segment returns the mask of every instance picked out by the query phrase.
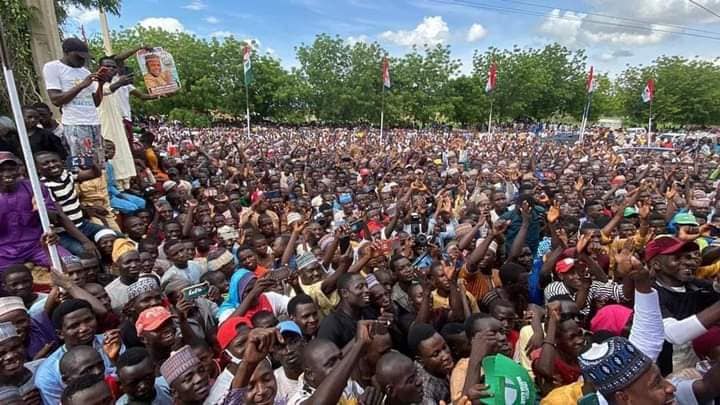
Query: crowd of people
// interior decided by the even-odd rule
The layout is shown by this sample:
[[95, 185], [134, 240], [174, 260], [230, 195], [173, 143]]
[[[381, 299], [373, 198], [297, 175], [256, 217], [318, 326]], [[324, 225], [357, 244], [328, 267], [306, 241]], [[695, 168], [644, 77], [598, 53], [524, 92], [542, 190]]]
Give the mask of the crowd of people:
[[[713, 141], [660, 148], [628, 148], [622, 131], [592, 129], [581, 143], [558, 143], [529, 131], [482, 133], [454, 130], [385, 130], [312, 127], [255, 126], [248, 137], [243, 127], [185, 128], [178, 125], [132, 121], [129, 98], [153, 99], [135, 89], [122, 71], [122, 61], [138, 49], [102, 60], [98, 72], [86, 70], [87, 46], [70, 38], [63, 43], [64, 57], [43, 69], [51, 102], [63, 110], [60, 123], [44, 103], [24, 107], [24, 119], [52, 230], [44, 232], [13, 121], [0, 117], [0, 403], [57, 405], [120, 404], [396, 405], [411, 404], [711, 404], [720, 399], [720, 159]], [[58, 251], [62, 265], [52, 266], [50, 248]]]

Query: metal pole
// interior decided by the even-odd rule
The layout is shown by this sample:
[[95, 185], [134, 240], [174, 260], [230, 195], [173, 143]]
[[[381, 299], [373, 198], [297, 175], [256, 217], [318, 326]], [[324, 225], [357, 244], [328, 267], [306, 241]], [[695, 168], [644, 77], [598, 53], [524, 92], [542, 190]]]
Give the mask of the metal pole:
[[382, 87], [381, 103], [381, 107], [380, 128], [380, 140], [384, 139], [383, 136], [384, 116], [384, 98], [385, 88], [384, 83]]
[[113, 52], [110, 33], [108, 24], [107, 17], [102, 8], [98, 8], [99, 17], [99, 21], [103, 39], [103, 44], [106, 56], [112, 55]]
[[[0, 20], [0, 58], [2, 62], [4, 78], [6, 83], [7, 90], [19, 136], [21, 147], [34, 197], [43, 230], [46, 233], [51, 231], [51, 226], [48, 216], [44, 198], [35, 166], [30, 144], [23, 118], [21, 105], [17, 91], [13, 72], [11, 68], [6, 48], [4, 37], [4, 26]], [[61, 261], [55, 245], [49, 245], [48, 248], [52, 265], [55, 270], [62, 271]]]
[[589, 118], [589, 114], [591, 106], [592, 96], [593, 93], [590, 93], [584, 110], [582, 122], [581, 127], [581, 131], [579, 140], [582, 144], [584, 141], [584, 136], [587, 124], [587, 122]]
[[492, 134], [492, 121], [493, 109], [493, 105], [494, 101], [492, 97], [491, 96], [490, 103], [490, 110], [488, 124], [488, 133], [491, 134]]
[[647, 140], [646, 145], [648, 146], [650, 145], [651, 135], [650, 136], [652, 125], [652, 109], [653, 99], [650, 99], [649, 112], [648, 131], [647, 136]]
[[246, 98], [246, 134], [248, 139], [250, 139], [250, 121], [249, 100], [249, 91], [247, 83], [245, 84]]

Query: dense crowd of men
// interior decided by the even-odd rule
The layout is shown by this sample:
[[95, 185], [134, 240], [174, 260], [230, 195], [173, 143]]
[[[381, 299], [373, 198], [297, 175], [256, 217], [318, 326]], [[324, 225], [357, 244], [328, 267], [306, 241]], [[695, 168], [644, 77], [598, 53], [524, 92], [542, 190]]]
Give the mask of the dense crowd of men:
[[[129, 98], [153, 99], [134, 88], [121, 63], [136, 51], [103, 59], [97, 72], [86, 70], [87, 46], [72, 38], [63, 43], [64, 57], [45, 66], [44, 77], [51, 102], [63, 110], [60, 123], [44, 103], [24, 107], [24, 118], [43, 195], [34, 196], [13, 121], [0, 119], [0, 404], [113, 404], [344, 404], [710, 404], [720, 400], [720, 162], [716, 136], [642, 149], [622, 131], [594, 129], [579, 143], [559, 143], [535, 132], [499, 131], [492, 134], [453, 130], [377, 130], [316, 127], [254, 126], [249, 136], [238, 127], [193, 128], [132, 120]], [[54, 229], [44, 233], [37, 211], [41, 196]], [[51, 246], [58, 250], [63, 265], [56, 269], [49, 258]]]

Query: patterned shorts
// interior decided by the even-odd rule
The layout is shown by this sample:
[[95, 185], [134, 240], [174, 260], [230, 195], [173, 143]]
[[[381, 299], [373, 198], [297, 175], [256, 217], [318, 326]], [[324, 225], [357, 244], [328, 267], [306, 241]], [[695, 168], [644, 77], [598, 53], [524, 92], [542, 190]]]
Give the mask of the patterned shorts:
[[71, 157], [91, 158], [97, 167], [104, 168], [105, 164], [105, 157], [103, 145], [103, 139], [101, 135], [100, 125], [64, 125], [64, 134], [67, 140]]

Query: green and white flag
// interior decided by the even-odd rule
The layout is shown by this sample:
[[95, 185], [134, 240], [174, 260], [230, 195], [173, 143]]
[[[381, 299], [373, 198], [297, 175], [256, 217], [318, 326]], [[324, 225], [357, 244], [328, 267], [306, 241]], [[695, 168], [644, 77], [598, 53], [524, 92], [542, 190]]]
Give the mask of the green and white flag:
[[244, 81], [246, 86], [248, 86], [252, 83], [253, 79], [252, 69], [251, 62], [251, 46], [246, 45], [243, 52]]

